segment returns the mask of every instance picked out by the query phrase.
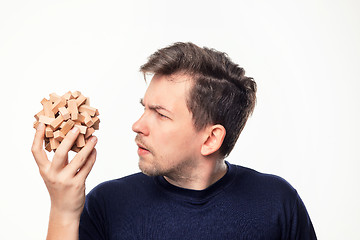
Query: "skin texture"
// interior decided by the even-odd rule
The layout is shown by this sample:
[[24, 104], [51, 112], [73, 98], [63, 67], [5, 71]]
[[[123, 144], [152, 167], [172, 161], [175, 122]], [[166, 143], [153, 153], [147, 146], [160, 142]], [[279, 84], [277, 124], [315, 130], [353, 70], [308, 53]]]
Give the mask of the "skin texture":
[[152, 79], [146, 92], [144, 97], [141, 102], [144, 107], [144, 112], [138, 121], [133, 124], [133, 131], [137, 133], [135, 140], [139, 147], [139, 167], [146, 175], [162, 175], [170, 182], [175, 185], [192, 189], [201, 189], [205, 188], [225, 174], [226, 168], [224, 161], [218, 161], [219, 155], [215, 153], [221, 146], [225, 133], [225, 129], [220, 125], [211, 125], [200, 131], [195, 130], [191, 113], [188, 109], [186, 103], [186, 97], [193, 83], [187, 75], [177, 75], [167, 76], [155, 75]]
[[48, 231], [47, 239], [78, 239], [78, 229], [80, 217], [85, 201], [85, 181], [95, 162], [96, 158], [96, 151], [94, 148], [97, 141], [96, 137], [92, 137], [81, 151], [77, 153], [70, 163], [68, 163], [68, 154], [78, 135], [79, 131], [75, 126], [66, 136], [55, 153], [52, 161], [49, 161], [43, 147], [45, 128], [43, 124], [40, 123], [36, 131], [32, 147], [32, 152], [39, 169], [41, 175], [44, 181], [49, 193], [51, 201], [51, 206]]
[[138, 134], [135, 141], [150, 151], [140, 155], [139, 165], [141, 170], [148, 175], [170, 175], [179, 172], [187, 171], [195, 167], [197, 156], [193, 156], [193, 152], [200, 152], [199, 135], [195, 131], [192, 122], [191, 115], [184, 102], [184, 94], [188, 87], [189, 81], [174, 82], [163, 79], [161, 77], [155, 76], [152, 80], [148, 88], [142, 101], [144, 108], [144, 112], [138, 121], [133, 124], [133, 130]]

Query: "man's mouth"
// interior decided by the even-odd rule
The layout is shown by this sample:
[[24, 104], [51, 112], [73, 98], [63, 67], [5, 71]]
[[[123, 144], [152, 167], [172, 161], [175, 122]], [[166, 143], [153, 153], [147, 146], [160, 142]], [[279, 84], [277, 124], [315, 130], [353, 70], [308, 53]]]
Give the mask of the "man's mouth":
[[139, 137], [136, 137], [135, 141], [138, 147], [138, 155], [142, 155], [150, 153], [150, 151], [147, 146], [142, 143]]
[[137, 144], [139, 148], [140, 149], [144, 150], [149, 151], [148, 149], [141, 144], [137, 143]]
[[138, 145], [138, 151], [137, 151], [139, 156], [142, 156], [147, 154], [151, 152], [145, 148]]

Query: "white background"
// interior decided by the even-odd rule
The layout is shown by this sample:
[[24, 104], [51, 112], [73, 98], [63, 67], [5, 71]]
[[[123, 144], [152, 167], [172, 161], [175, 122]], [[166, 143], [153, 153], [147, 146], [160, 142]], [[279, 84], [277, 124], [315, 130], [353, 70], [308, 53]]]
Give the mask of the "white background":
[[360, 175], [359, 151], [360, 117], [359, 77], [360, 47], [360, 5], [358, 1], [345, 0], [323, 1], [252, 0], [244, 1], [148, 1], [144, 0], [126, 1], [108, 1], [14, 0], [10, 1], [0, 0], [0, 53], [1, 105], [0, 229], [0, 239], [45, 239], [49, 209], [49, 198], [30, 151], [34, 131], [32, 127], [34, 114], [42, 109], [40, 101], [51, 92], [62, 94], [68, 91], [80, 90], [84, 95], [91, 98], [91, 105], [100, 110], [101, 125], [97, 135], [99, 139], [97, 162], [87, 181], [87, 192], [102, 181], [124, 176], [138, 171], [136, 148], [131, 125], [143, 111], [138, 99], [143, 95], [146, 85], [138, 69], [154, 51], [178, 41], [191, 41], [201, 46], [212, 47], [228, 53], [231, 58], [245, 68], [248, 76], [254, 77], [258, 84], [258, 101], [254, 112], [228, 160], [264, 172], [279, 175], [287, 180], [297, 189], [309, 212], [319, 239], [360, 239]]

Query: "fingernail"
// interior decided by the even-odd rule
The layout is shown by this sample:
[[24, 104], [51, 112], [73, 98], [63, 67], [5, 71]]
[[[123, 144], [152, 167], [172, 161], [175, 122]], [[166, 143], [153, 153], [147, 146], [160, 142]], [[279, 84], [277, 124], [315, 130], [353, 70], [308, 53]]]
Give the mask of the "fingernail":
[[97, 137], [93, 136], [90, 140], [95, 143], [97, 142]]
[[74, 128], [70, 131], [73, 133], [77, 133], [79, 130], [79, 128], [77, 127], [72, 127]]

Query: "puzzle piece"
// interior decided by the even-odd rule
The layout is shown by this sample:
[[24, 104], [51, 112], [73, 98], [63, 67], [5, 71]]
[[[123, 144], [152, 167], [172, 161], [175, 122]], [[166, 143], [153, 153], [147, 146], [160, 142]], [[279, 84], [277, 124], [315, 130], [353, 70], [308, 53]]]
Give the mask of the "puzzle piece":
[[91, 107], [89, 99], [83, 95], [78, 91], [73, 92], [69, 91], [61, 96], [54, 93], [49, 94], [49, 99], [44, 98], [41, 102], [43, 109], [34, 116], [36, 120], [33, 124], [33, 127], [36, 128], [40, 122], [45, 124], [45, 136], [44, 140], [45, 144], [45, 149], [50, 152], [56, 150], [69, 131], [74, 127], [78, 127], [80, 131], [79, 135], [71, 150], [77, 152], [79, 152], [83, 146], [85, 146], [86, 142], [99, 127], [100, 120], [98, 117], [99, 113], [98, 109]]

